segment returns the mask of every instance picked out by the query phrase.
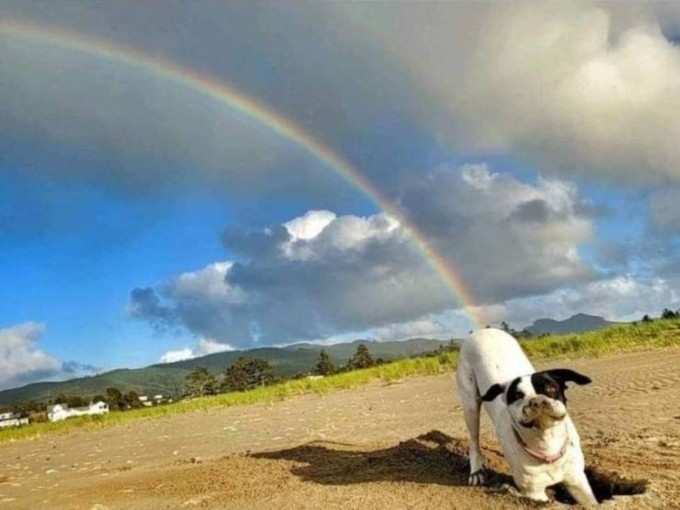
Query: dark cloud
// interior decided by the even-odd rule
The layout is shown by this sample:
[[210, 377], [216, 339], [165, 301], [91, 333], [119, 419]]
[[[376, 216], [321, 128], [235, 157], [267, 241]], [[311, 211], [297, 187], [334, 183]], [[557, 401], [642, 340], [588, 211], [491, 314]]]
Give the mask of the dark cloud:
[[494, 303], [513, 297], [545, 292], [566, 282], [587, 281], [598, 276], [578, 254], [578, 247], [592, 239], [592, 222], [589, 216], [583, 215], [579, 206], [581, 200], [575, 187], [562, 181], [540, 179], [537, 185], [524, 184], [510, 175], [493, 173], [486, 165], [467, 165], [460, 168], [440, 168], [413, 188], [404, 191], [402, 202], [410, 219], [432, 238], [438, 252], [447, 256], [480, 303]]
[[136, 288], [131, 291], [128, 311], [131, 317], [138, 318], [143, 318], [147, 320], [157, 327], [162, 328], [171, 323], [176, 319], [174, 313], [171, 308], [163, 306], [159, 297], [153, 288], [145, 287], [147, 288]]
[[546, 201], [541, 199], [533, 199], [518, 205], [516, 209], [511, 213], [510, 218], [512, 220], [517, 220], [529, 223], [544, 223], [548, 221], [550, 217], [551, 211]]

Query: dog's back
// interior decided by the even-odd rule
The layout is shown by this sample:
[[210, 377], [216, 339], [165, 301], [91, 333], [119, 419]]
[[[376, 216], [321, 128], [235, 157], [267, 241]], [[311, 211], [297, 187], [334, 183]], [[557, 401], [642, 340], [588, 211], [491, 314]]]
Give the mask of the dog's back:
[[474, 373], [475, 380], [480, 393], [483, 394], [494, 383], [503, 384], [517, 377], [529, 374], [534, 372], [534, 368], [522, 350], [518, 342], [510, 334], [498, 329], [487, 328], [476, 331], [463, 344], [461, 350], [459, 364], [468, 366]]
[[487, 328], [476, 331], [462, 343], [457, 372], [459, 389], [478, 399], [494, 384], [503, 384], [517, 377], [529, 374], [534, 372], [534, 368], [515, 339], [507, 333], [499, 329]]

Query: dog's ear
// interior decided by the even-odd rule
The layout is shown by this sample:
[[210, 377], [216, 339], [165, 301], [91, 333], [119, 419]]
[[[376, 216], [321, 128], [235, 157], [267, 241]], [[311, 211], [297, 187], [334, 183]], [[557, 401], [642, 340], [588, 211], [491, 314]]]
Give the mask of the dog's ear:
[[503, 385], [497, 384], [493, 384], [481, 398], [481, 400], [487, 402], [492, 401], [500, 394], [504, 393], [505, 389]]
[[568, 369], [553, 369], [545, 371], [545, 372], [563, 385], [567, 382], [574, 382], [579, 385], [584, 385], [588, 384], [593, 381], [588, 377], [575, 371]]

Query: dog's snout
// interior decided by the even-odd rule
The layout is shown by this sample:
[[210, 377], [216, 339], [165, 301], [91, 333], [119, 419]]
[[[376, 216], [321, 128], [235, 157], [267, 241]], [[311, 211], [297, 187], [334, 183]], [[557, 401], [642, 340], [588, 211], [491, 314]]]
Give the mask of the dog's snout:
[[550, 407], [550, 404], [548, 400], [544, 398], [538, 397], [534, 397], [536, 398], [531, 399], [529, 403], [529, 406], [533, 409], [544, 409]]

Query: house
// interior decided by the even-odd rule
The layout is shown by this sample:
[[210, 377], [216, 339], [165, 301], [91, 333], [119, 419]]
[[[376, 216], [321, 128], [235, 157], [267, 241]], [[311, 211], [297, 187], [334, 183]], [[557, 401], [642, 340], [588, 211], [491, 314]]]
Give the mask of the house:
[[150, 407], [155, 405], [159, 405], [163, 403], [172, 402], [172, 399], [167, 399], [161, 394], [157, 394], [152, 397], [149, 397], [145, 395], [138, 396], [139, 401], [141, 402], [143, 406]]
[[60, 421], [76, 416], [97, 415], [105, 414], [109, 412], [109, 406], [104, 402], [100, 401], [95, 403], [90, 403], [89, 406], [69, 408], [68, 404], [59, 404], [48, 406], [48, 419], [53, 422]]
[[6, 412], [4, 413], [0, 413], [0, 428], [14, 427], [16, 426], [29, 425], [29, 418], [18, 413]]

